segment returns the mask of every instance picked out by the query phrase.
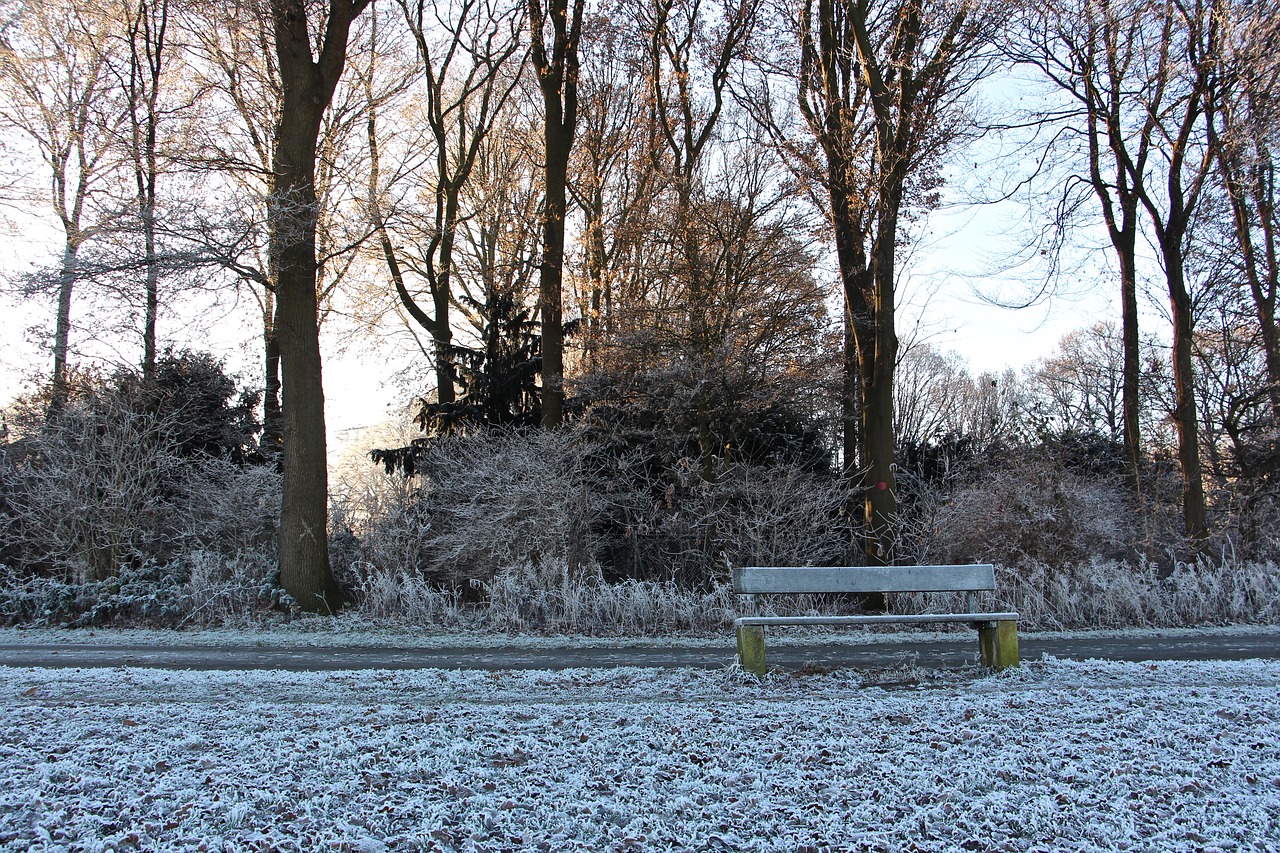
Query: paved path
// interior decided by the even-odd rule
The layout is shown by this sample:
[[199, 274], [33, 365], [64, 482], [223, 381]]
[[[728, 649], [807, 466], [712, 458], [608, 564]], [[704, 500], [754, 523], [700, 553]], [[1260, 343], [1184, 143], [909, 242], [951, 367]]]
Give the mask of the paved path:
[[[731, 637], [722, 646], [693, 648], [647, 646], [535, 649], [517, 647], [489, 648], [413, 649], [350, 647], [224, 645], [220, 646], [44, 644], [0, 644], [0, 667], [114, 667], [123, 666], [207, 670], [275, 669], [301, 671], [438, 668], [495, 670], [625, 666], [719, 668], [735, 659]], [[1213, 637], [1041, 639], [1026, 634], [1020, 639], [1023, 660], [1047, 654], [1062, 658], [1128, 660], [1237, 660], [1255, 658], [1280, 659], [1280, 633], [1228, 634]], [[875, 667], [909, 662], [931, 667], [956, 667], [976, 661], [976, 640], [959, 639], [946, 641], [797, 645], [772, 645], [767, 652], [770, 664], [792, 669], [808, 665], [822, 667]]]

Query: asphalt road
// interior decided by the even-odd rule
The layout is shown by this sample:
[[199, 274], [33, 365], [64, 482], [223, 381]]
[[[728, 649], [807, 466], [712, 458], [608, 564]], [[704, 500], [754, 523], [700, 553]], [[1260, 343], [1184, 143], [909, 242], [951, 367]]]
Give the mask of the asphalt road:
[[[0, 644], [0, 666], [62, 668], [124, 666], [200, 670], [272, 669], [298, 671], [441, 668], [446, 669], [514, 670], [620, 666], [720, 668], [735, 660], [732, 638], [727, 638], [723, 647], [680, 648], [651, 645], [583, 648], [474, 648], [408, 649], [360, 647], [273, 646], [226, 645], [222, 646], [47, 644]], [[1044, 639], [1025, 634], [1021, 639], [1021, 656], [1026, 661], [1048, 654], [1060, 658], [1126, 660], [1131, 661], [1280, 659], [1280, 633], [1230, 634], [1214, 636], [1118, 638]], [[768, 664], [781, 667], [864, 668], [910, 663], [931, 667], [958, 667], [977, 662], [977, 639], [920, 642], [872, 642], [855, 644], [771, 645], [768, 649]]]

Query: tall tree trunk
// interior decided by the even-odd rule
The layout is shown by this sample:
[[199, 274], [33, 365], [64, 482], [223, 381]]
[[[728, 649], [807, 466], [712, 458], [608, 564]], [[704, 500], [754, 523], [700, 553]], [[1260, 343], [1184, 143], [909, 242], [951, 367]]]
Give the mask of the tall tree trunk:
[[543, 212], [543, 236], [539, 283], [539, 302], [541, 319], [542, 365], [543, 384], [542, 417], [544, 428], [555, 428], [562, 422], [564, 405], [563, 326], [562, 292], [563, 284], [564, 230], [567, 204], [566, 185], [569, 154], [572, 141], [572, 130], [566, 130], [560, 121], [552, 122], [549, 115], [545, 131], [545, 192]]
[[1140, 423], [1141, 404], [1140, 391], [1140, 353], [1135, 242], [1135, 229], [1128, 232], [1129, 239], [1126, 246], [1117, 248], [1120, 262], [1123, 360], [1122, 371], [1122, 416], [1124, 448], [1126, 461], [1125, 478], [1134, 494], [1141, 494], [1141, 477], [1142, 445]]
[[[288, 83], [277, 139], [277, 167], [274, 197], [276, 232], [282, 238], [276, 248], [278, 263], [276, 326], [282, 381], [283, 494], [280, 524], [281, 583], [305, 610], [337, 610], [341, 598], [329, 568], [327, 542], [327, 459], [316, 290], [314, 160], [314, 144], [318, 132], [320, 111], [312, 104], [291, 104]], [[313, 125], [307, 112], [315, 114]]]
[[159, 101], [161, 79], [164, 66], [169, 5], [167, 0], [159, 0], [154, 4], [140, 0], [134, 10], [129, 24], [130, 64], [129, 89], [133, 155], [140, 221], [143, 229], [145, 277], [142, 372], [145, 379], [154, 379], [156, 364], [160, 266], [157, 252], [156, 211], [158, 172], [157, 139], [160, 116]]
[[283, 433], [281, 408], [280, 351], [276, 328], [277, 324], [274, 291], [268, 288], [265, 292], [262, 312], [264, 353], [264, 370], [263, 429], [260, 447], [267, 456], [279, 462], [282, 451]]
[[79, 242], [69, 237], [66, 241], [62, 266], [60, 271], [53, 354], [54, 359], [50, 405], [49, 410], [51, 415], [56, 415], [64, 409], [69, 397], [68, 360], [72, 297], [77, 275]]
[[342, 605], [341, 595], [330, 570], [327, 541], [327, 460], [319, 333], [316, 248], [317, 204], [315, 185], [316, 153], [322, 118], [342, 74], [351, 23], [370, 0], [329, 0], [318, 59], [314, 59], [307, 10], [312, 4], [299, 0], [272, 0], [272, 23], [282, 85], [281, 109], [275, 137], [272, 254], [277, 275], [276, 312], [282, 376], [283, 490], [279, 536], [281, 584], [306, 610], [333, 611]]
[[1163, 250], [1173, 323], [1173, 370], [1176, 396], [1173, 416], [1178, 437], [1178, 454], [1182, 475], [1182, 499], [1185, 531], [1187, 538], [1198, 543], [1207, 537], [1206, 507], [1199, 446], [1197, 412], [1193, 363], [1193, 328], [1192, 305], [1185, 283], [1181, 231], [1166, 232]]
[[[583, 0], [573, 0], [572, 18], [569, 11], [569, 0], [548, 0], [545, 8], [540, 0], [528, 0], [528, 19], [531, 37], [531, 57], [544, 101], [544, 149], [545, 155], [542, 254], [539, 283], [543, 383], [542, 424], [547, 429], [559, 427], [564, 415], [564, 391], [562, 290], [568, 161], [577, 123], [579, 63], [578, 52], [585, 4]], [[548, 47], [547, 34], [553, 36]]]
[[898, 213], [901, 203], [901, 193], [896, 176], [882, 190], [877, 226], [878, 231], [873, 249], [873, 315], [859, 347], [863, 398], [863, 437], [866, 492], [867, 556], [868, 564], [887, 564], [893, 561], [894, 528], [896, 523], [896, 444], [894, 432], [894, 402], [893, 387], [898, 345], [895, 326], [894, 276]]

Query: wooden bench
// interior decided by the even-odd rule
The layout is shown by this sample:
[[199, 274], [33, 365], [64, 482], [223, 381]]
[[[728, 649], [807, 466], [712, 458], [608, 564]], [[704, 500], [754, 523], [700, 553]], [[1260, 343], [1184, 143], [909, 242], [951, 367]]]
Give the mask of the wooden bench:
[[975, 593], [995, 589], [994, 568], [988, 564], [944, 566], [770, 567], [733, 567], [732, 574], [734, 592], [752, 597], [752, 612], [756, 611], [754, 595], [767, 594], [950, 592], [965, 593], [965, 612], [917, 614], [888, 614], [841, 616], [807, 616], [775, 617], [751, 615], [735, 619], [739, 662], [744, 669], [761, 677], [766, 673], [764, 629], [769, 626], [835, 625], [840, 626], [896, 623], [968, 622], [978, 629], [980, 661], [983, 666], [999, 669], [1018, 665], [1017, 612], [975, 612]]

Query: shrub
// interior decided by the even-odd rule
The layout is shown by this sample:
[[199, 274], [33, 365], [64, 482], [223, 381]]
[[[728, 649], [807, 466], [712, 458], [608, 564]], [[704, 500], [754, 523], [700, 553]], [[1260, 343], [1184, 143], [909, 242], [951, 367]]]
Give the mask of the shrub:
[[280, 477], [270, 468], [248, 464], [253, 436], [240, 403], [232, 402], [234, 385], [208, 357], [188, 354], [163, 358], [156, 383], [147, 383], [128, 373], [82, 383], [57, 414], [49, 414], [38, 398], [20, 401], [8, 416], [17, 438], [0, 448], [0, 540], [6, 544], [2, 557], [18, 574], [46, 576], [76, 585], [108, 580], [128, 569], [170, 565], [197, 551], [229, 555], [271, 547], [279, 503]]
[[915, 548], [947, 562], [993, 562], [1007, 565], [1042, 564], [1049, 567], [1062, 567], [1095, 558], [1116, 559], [1126, 556], [1143, 535], [1137, 521], [1140, 516], [1117, 475], [1066, 468], [1054, 455], [1034, 450], [1012, 450], [1001, 459], [981, 466], [960, 477], [948, 494], [936, 500], [920, 518]]
[[276, 584], [277, 570], [268, 554], [244, 553], [228, 556], [197, 551], [184, 558], [165, 565], [124, 566], [115, 576], [98, 580], [72, 581], [25, 574], [0, 564], [0, 623], [78, 627], [116, 625], [170, 627], [193, 625], [222, 625], [269, 619], [293, 604]]

